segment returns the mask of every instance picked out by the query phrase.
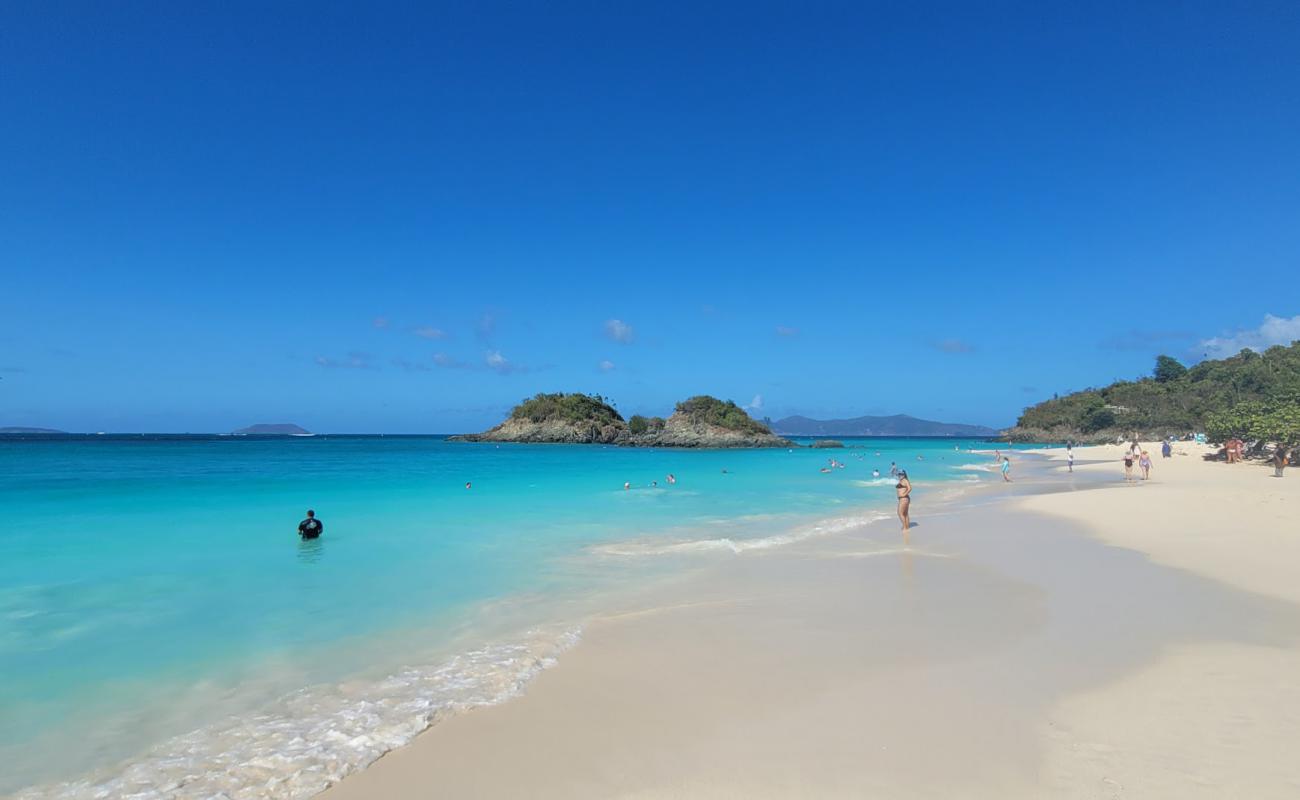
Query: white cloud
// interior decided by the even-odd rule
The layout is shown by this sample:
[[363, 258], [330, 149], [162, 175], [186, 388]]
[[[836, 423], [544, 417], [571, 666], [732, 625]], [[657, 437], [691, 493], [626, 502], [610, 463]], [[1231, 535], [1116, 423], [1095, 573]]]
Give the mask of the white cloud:
[[485, 355], [485, 363], [487, 368], [504, 375], [515, 373], [528, 372], [530, 368], [525, 365], [517, 364], [509, 360], [499, 350], [489, 350]]
[[419, 337], [429, 339], [446, 339], [448, 334], [444, 331], [433, 327], [424, 326], [415, 328], [410, 332]]
[[598, 367], [600, 371], [605, 372], [613, 371], [617, 366], [610, 360], [603, 360], [598, 363]]
[[1221, 358], [1235, 355], [1244, 349], [1262, 351], [1274, 345], [1288, 345], [1292, 342], [1300, 339], [1300, 314], [1288, 319], [1265, 313], [1263, 322], [1256, 328], [1240, 330], [1230, 336], [1209, 338], [1201, 341], [1200, 347], [1207, 356], [1213, 358]]
[[354, 351], [348, 353], [345, 358], [340, 359], [324, 356], [316, 356], [315, 361], [319, 366], [329, 369], [354, 369], [371, 370], [379, 368], [374, 364], [374, 358], [371, 354]]
[[744, 406], [745, 409], [755, 411], [760, 411], [763, 406], [763, 398], [760, 394], [756, 394], [749, 405]]
[[615, 341], [624, 344], [629, 344], [633, 341], [635, 333], [633, 328], [630, 324], [618, 319], [609, 319], [604, 324], [604, 328], [606, 336]]

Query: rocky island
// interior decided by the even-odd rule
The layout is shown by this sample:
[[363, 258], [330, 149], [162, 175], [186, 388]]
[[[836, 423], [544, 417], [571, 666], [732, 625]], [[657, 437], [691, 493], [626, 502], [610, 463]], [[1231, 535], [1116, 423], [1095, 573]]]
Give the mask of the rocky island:
[[295, 424], [287, 423], [259, 423], [235, 430], [233, 434], [244, 435], [310, 435], [309, 431]]
[[634, 416], [627, 420], [602, 396], [577, 393], [537, 394], [517, 405], [505, 421], [484, 433], [453, 436], [449, 440], [476, 442], [577, 443], [613, 444], [622, 446], [719, 448], [792, 447], [792, 443], [774, 434], [733, 402], [702, 395], [679, 402], [669, 418]]

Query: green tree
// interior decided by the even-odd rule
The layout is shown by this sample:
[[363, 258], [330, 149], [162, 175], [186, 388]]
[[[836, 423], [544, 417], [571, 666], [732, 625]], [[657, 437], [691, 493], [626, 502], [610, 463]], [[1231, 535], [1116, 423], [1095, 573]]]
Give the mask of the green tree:
[[1178, 360], [1166, 355], [1159, 355], [1156, 359], [1155, 367], [1153, 373], [1157, 382], [1165, 383], [1179, 379], [1187, 374], [1187, 368]]

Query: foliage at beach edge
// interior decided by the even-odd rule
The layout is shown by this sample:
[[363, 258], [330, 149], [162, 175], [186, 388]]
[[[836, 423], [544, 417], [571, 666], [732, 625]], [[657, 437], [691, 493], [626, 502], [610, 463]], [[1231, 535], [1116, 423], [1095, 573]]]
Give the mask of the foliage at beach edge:
[[1250, 402], [1239, 404], [1228, 410], [1209, 414], [1206, 423], [1206, 435], [1214, 441], [1224, 441], [1236, 435], [1250, 441], [1276, 442], [1289, 446], [1300, 444], [1300, 402], [1287, 401], [1276, 403]]
[[1273, 346], [1261, 353], [1248, 349], [1226, 359], [1206, 360], [1188, 368], [1167, 354], [1157, 357], [1153, 376], [1132, 381], [1119, 381], [1103, 388], [1092, 388], [1051, 399], [1025, 409], [1016, 426], [1006, 433], [1011, 439], [1105, 441], [1135, 433], [1156, 437], [1202, 431], [1217, 441], [1236, 435], [1255, 440], [1295, 440], [1296, 407], [1300, 406], [1300, 341], [1287, 346]]

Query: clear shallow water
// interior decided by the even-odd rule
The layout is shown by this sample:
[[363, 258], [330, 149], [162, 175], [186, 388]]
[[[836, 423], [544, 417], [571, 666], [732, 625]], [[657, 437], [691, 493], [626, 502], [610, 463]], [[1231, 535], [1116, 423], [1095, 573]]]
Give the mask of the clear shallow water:
[[[288, 439], [95, 437], [32, 441], [0, 440], [0, 759], [6, 764], [0, 790], [34, 797], [151, 796], [305, 796], [417, 734], [440, 714], [508, 698], [579, 635], [564, 603], [626, 578], [659, 553], [741, 552], [868, 521], [893, 509], [892, 481], [869, 474], [898, 460], [924, 492], [981, 475], [965, 466], [988, 459], [953, 451], [981, 444], [955, 439], [852, 439], [845, 450], [680, 451], [600, 447], [448, 443], [438, 437], [330, 437]], [[320, 541], [299, 543], [295, 526], [308, 506], [314, 508], [327, 527]], [[818, 471], [830, 457], [846, 463], [828, 475]]]

